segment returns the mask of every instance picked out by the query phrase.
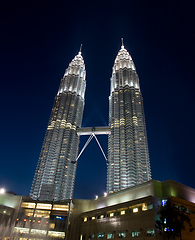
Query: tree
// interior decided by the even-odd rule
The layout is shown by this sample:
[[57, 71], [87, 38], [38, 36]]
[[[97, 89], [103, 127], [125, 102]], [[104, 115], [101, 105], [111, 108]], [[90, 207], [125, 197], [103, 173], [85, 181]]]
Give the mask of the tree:
[[194, 229], [191, 224], [190, 215], [185, 206], [180, 206], [172, 205], [170, 200], [167, 200], [167, 201], [164, 206], [161, 206], [160, 205], [158, 215], [159, 213], [159, 217], [156, 222], [156, 226], [160, 231], [160, 235], [162, 235], [167, 239], [174, 239], [179, 237], [180, 240], [182, 240], [182, 236], [181, 234], [182, 230], [186, 230], [185, 226], [188, 225], [191, 233]]

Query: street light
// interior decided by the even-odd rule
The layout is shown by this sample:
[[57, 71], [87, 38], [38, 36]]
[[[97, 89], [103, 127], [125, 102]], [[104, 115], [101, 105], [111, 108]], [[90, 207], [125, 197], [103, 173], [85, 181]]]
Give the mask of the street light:
[[0, 189], [0, 194], [4, 194], [5, 193], [5, 189], [3, 188]]

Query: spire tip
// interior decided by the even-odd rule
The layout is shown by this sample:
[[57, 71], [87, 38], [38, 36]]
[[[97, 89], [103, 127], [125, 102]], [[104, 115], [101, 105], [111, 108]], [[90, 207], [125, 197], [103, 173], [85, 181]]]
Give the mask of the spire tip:
[[122, 45], [124, 48], [123, 38], [121, 38]]
[[82, 44], [81, 44], [79, 52], [81, 55]]

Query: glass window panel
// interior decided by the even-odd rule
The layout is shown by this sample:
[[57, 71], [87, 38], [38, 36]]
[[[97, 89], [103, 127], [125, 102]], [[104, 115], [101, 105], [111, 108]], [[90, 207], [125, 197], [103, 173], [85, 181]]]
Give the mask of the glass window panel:
[[46, 230], [32, 229], [31, 228], [30, 234], [33, 234], [39, 236], [46, 236], [47, 231]]
[[136, 231], [132, 231], [132, 237], [137, 237], [141, 236], [141, 234], [140, 230], [134, 230]]
[[114, 233], [108, 233], [107, 235], [107, 239], [113, 239], [114, 237]]
[[69, 210], [69, 206], [67, 205], [55, 205], [57, 204], [53, 205], [53, 210], [67, 211]]
[[123, 232], [119, 232], [119, 238], [126, 238], [126, 232], [124, 230]]
[[46, 218], [50, 218], [50, 211], [49, 211], [35, 210], [34, 218], [35, 217], [39, 217], [40, 218], [45, 217]]
[[46, 209], [51, 210], [52, 206], [52, 204], [48, 204], [38, 203], [37, 204], [36, 208], [39, 209]]
[[48, 236], [52, 237], [56, 237], [61, 239], [62, 237], [62, 240], [65, 236], [65, 232], [49, 231], [48, 232]]
[[152, 229], [147, 229], [147, 236], [155, 236], [155, 232], [154, 229], [150, 228]]
[[13, 232], [22, 233], [29, 233], [29, 228], [27, 228], [15, 227]]
[[25, 209], [25, 215], [28, 216], [33, 216], [34, 210], [35, 209]]
[[100, 233], [98, 233], [97, 238], [99, 239], [103, 239], [104, 237], [104, 233], [102, 232]]
[[21, 207], [26, 208], [35, 208], [35, 203], [26, 202], [22, 202]]

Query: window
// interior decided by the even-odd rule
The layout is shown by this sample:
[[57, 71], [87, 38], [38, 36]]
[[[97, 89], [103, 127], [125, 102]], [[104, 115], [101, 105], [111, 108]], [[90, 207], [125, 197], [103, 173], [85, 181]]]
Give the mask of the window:
[[31, 228], [30, 234], [33, 234], [39, 236], [46, 236], [47, 231], [46, 230], [32, 229]]
[[162, 206], [164, 206], [166, 204], [167, 200], [168, 199], [162, 199]]
[[125, 215], [125, 211], [123, 209], [121, 212], [121, 215]]
[[35, 210], [34, 218], [35, 217], [39, 217], [40, 218], [45, 217], [46, 218], [50, 218], [50, 211], [49, 211]]
[[25, 202], [24, 201], [21, 205], [21, 207], [26, 208], [35, 208], [35, 203]]
[[146, 211], [147, 210], [147, 206], [144, 202], [142, 205], [142, 211]]
[[133, 213], [134, 213], [138, 212], [138, 208], [133, 208]]
[[154, 229], [150, 228], [152, 229], [147, 229], [147, 236], [155, 236], [155, 232]]
[[107, 235], [107, 239], [113, 239], [114, 237], [114, 233], [108, 233]]
[[87, 217], [85, 217], [84, 220], [85, 223], [87, 221]]
[[94, 234], [90, 234], [92, 235], [89, 235], [88, 240], [90, 240], [94, 239]]
[[69, 209], [69, 206], [67, 205], [53, 205], [53, 210], [66, 211], [70, 210]]
[[119, 238], [126, 238], [126, 232], [124, 230], [123, 232], [119, 232], [118, 236], [119, 234]]
[[151, 203], [152, 204], [148, 204], [147, 209], [148, 210], [153, 209], [153, 204]]
[[132, 237], [140, 237], [141, 235], [140, 230], [136, 230], [132, 231]]
[[49, 231], [48, 234], [48, 236], [53, 237], [57, 237], [59, 239], [64, 239], [65, 235], [65, 232]]
[[114, 215], [114, 213], [110, 213], [110, 217], [113, 217]]
[[36, 208], [39, 209], [46, 209], [51, 210], [52, 206], [51, 204], [47, 204], [37, 203], [37, 204]]
[[98, 233], [97, 238], [99, 239], [103, 239], [104, 237], [104, 233], [102, 232], [100, 233]]

